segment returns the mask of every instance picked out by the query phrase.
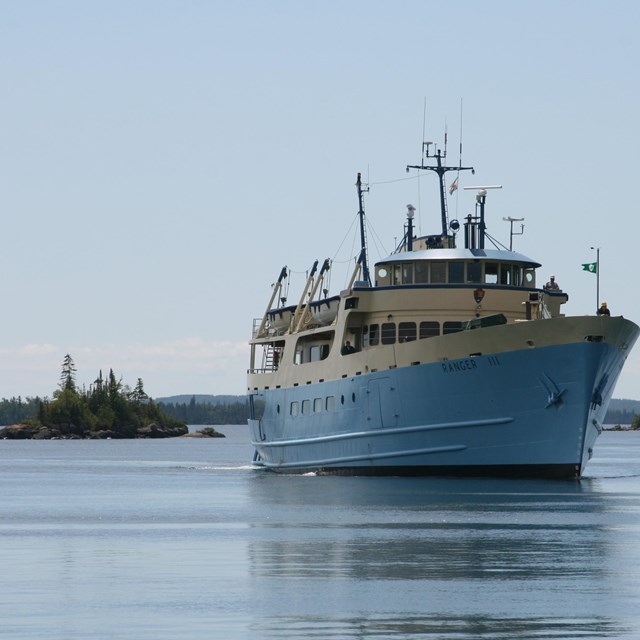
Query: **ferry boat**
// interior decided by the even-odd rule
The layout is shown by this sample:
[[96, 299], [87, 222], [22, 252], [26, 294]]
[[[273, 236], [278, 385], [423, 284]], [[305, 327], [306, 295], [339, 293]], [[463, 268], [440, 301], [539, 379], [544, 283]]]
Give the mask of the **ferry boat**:
[[[263, 317], [254, 321], [247, 388], [254, 464], [282, 473], [304, 473], [404, 475], [474, 475], [579, 478], [591, 457], [619, 374], [640, 330], [636, 324], [620, 316], [565, 316], [561, 311], [569, 296], [560, 289], [539, 286], [539, 262], [505, 247], [487, 248], [485, 217], [487, 187], [477, 187], [475, 210], [462, 221], [448, 220], [446, 174], [473, 168], [446, 165], [446, 151], [424, 142], [421, 164], [406, 167], [436, 173], [439, 183], [441, 233], [416, 237], [413, 208], [409, 205], [402, 242], [392, 254], [374, 264], [373, 273], [369, 272], [362, 181], [357, 179], [361, 250], [347, 288], [331, 298], [323, 285], [331, 262], [314, 263], [297, 304], [288, 307], [282, 294], [289, 270], [282, 268]], [[461, 234], [465, 248], [456, 246]]]

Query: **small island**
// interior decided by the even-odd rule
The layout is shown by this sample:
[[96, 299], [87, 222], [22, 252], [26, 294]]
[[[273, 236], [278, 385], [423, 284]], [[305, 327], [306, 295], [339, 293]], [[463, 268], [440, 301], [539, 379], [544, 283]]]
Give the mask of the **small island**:
[[[113, 371], [104, 379], [101, 371], [89, 389], [77, 387], [75, 379], [75, 367], [72, 357], [67, 354], [63, 361], [59, 387], [53, 394], [53, 399], [46, 398], [38, 403], [37, 415], [24, 422], [0, 429], [0, 438], [7, 439], [108, 439], [131, 438], [160, 438], [185, 436], [189, 433], [186, 423], [169, 416], [146, 394], [141, 377], [133, 389], [118, 380]], [[217, 437], [212, 434], [203, 434], [204, 437]]]

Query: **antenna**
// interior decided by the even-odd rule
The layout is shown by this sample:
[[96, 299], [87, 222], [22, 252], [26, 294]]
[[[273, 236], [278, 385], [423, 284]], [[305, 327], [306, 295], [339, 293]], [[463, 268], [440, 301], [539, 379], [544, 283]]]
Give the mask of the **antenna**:
[[462, 145], [463, 137], [463, 101], [461, 97], [460, 104], [460, 129], [459, 152], [459, 165], [462, 165], [462, 149], [463, 143]]
[[448, 136], [448, 128], [446, 118], [445, 120], [444, 141], [444, 152], [443, 157], [447, 158], [446, 157], [447, 150]]
[[503, 221], [507, 221], [510, 222], [510, 241], [509, 250], [512, 251], [513, 241], [513, 235], [523, 235], [524, 231], [524, 224], [520, 225], [521, 227], [520, 232], [513, 232], [513, 222], [521, 222], [526, 218], [516, 218], [510, 217], [503, 217]]
[[[444, 177], [447, 171], [455, 171], [470, 170], [474, 173], [473, 167], [451, 166], [446, 166], [443, 162], [446, 158], [446, 143], [447, 135], [445, 131], [445, 153], [434, 144], [434, 153], [431, 153], [429, 148], [432, 142], [423, 142], [423, 148], [424, 156], [421, 165], [407, 165], [407, 172], [411, 169], [426, 170], [435, 172], [438, 176], [440, 191], [440, 203], [442, 232], [442, 237], [450, 237], [448, 227], [446, 196], [446, 189]], [[424, 164], [425, 159], [429, 159], [433, 157], [436, 161], [436, 165], [428, 165]]]
[[[426, 134], [425, 132], [426, 130], [426, 113], [427, 103], [426, 96], [424, 97], [423, 114], [423, 118], [422, 141], [424, 142]], [[422, 151], [424, 154], [424, 145]]]

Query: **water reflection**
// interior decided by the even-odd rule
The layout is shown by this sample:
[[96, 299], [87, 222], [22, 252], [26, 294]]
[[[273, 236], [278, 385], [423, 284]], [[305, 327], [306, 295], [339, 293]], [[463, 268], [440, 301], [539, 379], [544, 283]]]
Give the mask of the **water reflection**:
[[318, 618], [297, 616], [285, 617], [266, 618], [251, 628], [260, 638], [302, 638], [381, 639], [390, 638], [408, 640], [431, 638], [470, 640], [481, 638], [490, 638], [494, 640], [528, 640], [553, 638], [557, 640], [607, 638], [620, 638], [620, 633], [626, 633], [630, 630], [617, 621], [595, 619], [579, 620], [546, 617], [536, 618], [518, 618], [478, 616], [456, 617], [443, 616], [357, 617], [336, 617]]
[[257, 627], [267, 636], [308, 638], [393, 637], [517, 638], [554, 637], [617, 637], [627, 629], [622, 605], [606, 595], [611, 577], [607, 496], [593, 490], [589, 480], [578, 483], [525, 480], [480, 479], [283, 477], [267, 473], [254, 476], [249, 495], [256, 514], [256, 534], [249, 543], [248, 554], [256, 604], [261, 615]]

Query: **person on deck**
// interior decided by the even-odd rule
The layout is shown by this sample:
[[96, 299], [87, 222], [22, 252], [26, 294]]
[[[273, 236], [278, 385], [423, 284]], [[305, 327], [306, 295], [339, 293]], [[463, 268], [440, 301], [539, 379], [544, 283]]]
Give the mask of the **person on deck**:
[[347, 340], [341, 350], [341, 355], [346, 355], [351, 354], [356, 352], [356, 349], [351, 345], [350, 341]]
[[597, 311], [597, 315], [602, 316], [610, 316], [610, 312], [607, 306], [607, 302], [602, 302], [600, 307]]
[[557, 291], [560, 290], [559, 286], [555, 280], [555, 276], [551, 275], [549, 281], [544, 285], [544, 289], [549, 290], [553, 290]]

